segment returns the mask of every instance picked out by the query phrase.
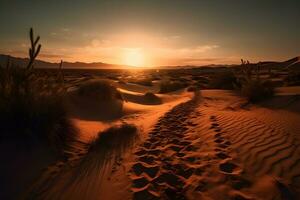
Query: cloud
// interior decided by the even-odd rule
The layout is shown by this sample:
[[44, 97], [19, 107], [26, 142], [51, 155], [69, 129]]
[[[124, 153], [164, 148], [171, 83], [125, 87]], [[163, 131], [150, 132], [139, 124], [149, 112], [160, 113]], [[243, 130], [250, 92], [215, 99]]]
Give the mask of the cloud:
[[46, 53], [42, 53], [38, 56], [41, 58], [46, 59], [52, 59], [50, 60], [55, 59], [62, 59], [71, 58], [67, 55], [63, 54], [58, 54]]
[[61, 31], [65, 32], [69, 32], [71, 30], [68, 28], [62, 28]]
[[212, 50], [220, 47], [217, 45], [205, 45], [203, 46], [197, 46], [195, 49], [196, 52], [200, 52], [201, 53]]

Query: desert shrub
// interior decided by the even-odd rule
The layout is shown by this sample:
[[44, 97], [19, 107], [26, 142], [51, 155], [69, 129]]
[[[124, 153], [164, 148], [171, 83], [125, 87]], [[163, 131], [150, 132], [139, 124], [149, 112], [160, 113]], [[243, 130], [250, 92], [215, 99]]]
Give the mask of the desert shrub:
[[138, 133], [138, 129], [133, 125], [125, 123], [113, 126], [103, 131], [99, 132], [95, 138], [90, 142], [86, 156], [85, 155], [78, 167], [78, 176], [87, 177], [85, 176], [93, 175], [93, 171], [96, 166], [96, 170], [100, 172], [108, 166], [108, 164], [117, 161], [121, 156], [127, 150], [133, 146], [135, 141], [139, 138]]
[[159, 93], [165, 93], [172, 92], [177, 90], [182, 89], [187, 86], [183, 83], [178, 81], [165, 81], [160, 83], [160, 89]]
[[194, 92], [199, 90], [199, 87], [196, 85], [192, 86], [189, 86], [187, 89], [188, 92]]
[[74, 117], [83, 119], [88, 120], [111, 120], [121, 116], [123, 108], [123, 97], [121, 93], [117, 89], [117, 88], [110, 83], [106, 81], [100, 80], [92, 80], [94, 81], [89, 81], [79, 85], [77, 89], [69, 93], [68, 97], [70, 109]]
[[209, 81], [207, 77], [201, 76], [192, 76], [192, 80], [202, 83], [209, 83]]
[[241, 90], [242, 95], [246, 97], [249, 101], [254, 103], [271, 97], [274, 95], [274, 88], [270, 82], [269, 81], [253, 80], [247, 80], [249, 81], [245, 81], [242, 85]]
[[29, 62], [27, 66], [22, 68], [10, 65], [8, 61], [6, 68], [0, 68], [0, 135], [1, 141], [13, 139], [11, 141], [21, 141], [30, 145], [35, 142], [39, 143], [43, 142], [51, 145], [59, 151], [77, 136], [77, 131], [68, 117], [68, 114], [64, 104], [64, 89], [60, 74], [56, 77], [43, 76], [33, 69], [34, 61], [38, 54], [41, 47], [38, 43], [40, 37], [34, 38], [32, 28], [30, 32], [31, 46], [29, 53]]
[[94, 81], [89, 81], [80, 85], [78, 88], [78, 91], [77, 91], [79, 95], [80, 96], [88, 98], [94, 98], [95, 100], [106, 101], [119, 100], [123, 101], [123, 99], [120, 92], [116, 89], [116, 87], [109, 83], [110, 82], [99, 80]]
[[220, 89], [234, 89], [234, 88], [237, 83], [237, 79], [233, 72], [225, 72], [223, 73], [219, 73], [213, 76], [211, 79], [209, 83], [209, 85], [211, 88]]
[[145, 86], [152, 86], [153, 84], [152, 85], [152, 80], [147, 78], [143, 78], [145, 79], [141, 79], [131, 80], [128, 82], [132, 83]]
[[285, 77], [284, 81], [286, 84], [287, 85], [292, 86], [296, 86], [300, 85], [300, 72], [290, 72], [286, 78]]
[[133, 145], [135, 141], [138, 137], [138, 130], [135, 125], [124, 123], [120, 125], [113, 126], [102, 132], [99, 132], [97, 137], [91, 142], [88, 151], [89, 153], [93, 152], [97, 154], [101, 159], [104, 162], [108, 161], [111, 156], [115, 156], [117, 157], [121, 154], [127, 149]]
[[157, 96], [154, 94], [150, 92], [148, 92], [144, 94], [145, 99], [149, 102], [156, 103], [161, 103], [161, 99]]

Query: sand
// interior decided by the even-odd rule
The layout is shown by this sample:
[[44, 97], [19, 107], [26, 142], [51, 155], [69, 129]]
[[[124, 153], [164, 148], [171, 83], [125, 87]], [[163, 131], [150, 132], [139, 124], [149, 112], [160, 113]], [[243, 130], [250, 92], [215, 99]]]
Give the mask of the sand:
[[[110, 121], [97, 121], [75, 118], [73, 119], [81, 130], [81, 139], [69, 149], [69, 157], [48, 167], [42, 175], [24, 196], [30, 199], [107, 199], [111, 200], [132, 199], [138, 200], [157, 199], [261, 199], [297, 199], [300, 195], [300, 151], [299, 146], [300, 134], [300, 113], [297, 109], [299, 104], [298, 94], [300, 90], [280, 88], [279, 96], [258, 105], [246, 104], [245, 100], [230, 91], [218, 90], [205, 90], [194, 94], [181, 91], [173, 94], [157, 95], [161, 100], [160, 104], [152, 105], [146, 104], [141, 97], [146, 91], [144, 86], [130, 85], [130, 87], [123, 87], [121, 91], [129, 95], [124, 105], [124, 112], [120, 118]], [[87, 152], [88, 143], [99, 131], [118, 123], [124, 122], [133, 123], [140, 129], [140, 139], [131, 150], [104, 168], [100, 166], [96, 156], [90, 157]], [[155, 92], [155, 88], [150, 91]]]

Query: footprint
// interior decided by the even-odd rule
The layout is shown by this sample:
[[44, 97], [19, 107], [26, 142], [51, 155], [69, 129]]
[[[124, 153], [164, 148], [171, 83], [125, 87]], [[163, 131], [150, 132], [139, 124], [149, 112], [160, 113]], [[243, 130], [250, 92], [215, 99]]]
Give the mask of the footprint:
[[145, 190], [138, 191], [133, 193], [133, 200], [158, 200], [160, 199], [158, 194], [154, 192], [147, 190], [149, 189], [143, 189]]
[[145, 149], [141, 149], [134, 153], [135, 155], [139, 156], [147, 154], [147, 151]]
[[155, 166], [151, 167], [145, 167], [144, 171], [148, 176], [152, 178], [156, 177], [156, 175], [157, 175], [159, 170], [159, 166]]
[[140, 177], [138, 178], [137, 178], [133, 180], [133, 184], [134, 188], [142, 188], [146, 186], [149, 182], [145, 177]]
[[219, 144], [224, 142], [225, 141], [221, 138], [219, 138], [214, 141]]
[[217, 123], [212, 123], [211, 126], [214, 127], [218, 127], [220, 125]]
[[218, 144], [217, 147], [224, 149], [226, 149], [228, 146], [224, 144]]
[[140, 157], [139, 156], [139, 161], [146, 163], [150, 165], [155, 163], [156, 157], [152, 156], [149, 156], [145, 155]]
[[176, 189], [169, 187], [168, 187], [164, 190], [164, 194], [166, 197], [166, 199], [179, 200], [185, 200], [186, 198], [184, 194], [182, 194], [181, 190]]
[[216, 154], [217, 157], [221, 159], [225, 159], [230, 157], [226, 154], [227, 153], [222, 152], [220, 152]]
[[232, 173], [237, 167], [237, 165], [229, 161], [225, 161], [227, 162], [222, 163], [219, 165], [219, 169], [223, 172], [228, 173]]
[[170, 149], [177, 152], [181, 151], [183, 148], [182, 146], [172, 145], [168, 147]]
[[142, 173], [146, 167], [139, 162], [138, 162], [136, 163], [132, 166], [133, 173], [134, 172], [137, 176], [138, 174], [138, 176], [142, 174]]
[[171, 172], [163, 172], [165, 173], [161, 173], [158, 177], [153, 180], [153, 182], [158, 183], [166, 183], [171, 186], [175, 188], [182, 188], [184, 186], [184, 182], [180, 179], [180, 177]]

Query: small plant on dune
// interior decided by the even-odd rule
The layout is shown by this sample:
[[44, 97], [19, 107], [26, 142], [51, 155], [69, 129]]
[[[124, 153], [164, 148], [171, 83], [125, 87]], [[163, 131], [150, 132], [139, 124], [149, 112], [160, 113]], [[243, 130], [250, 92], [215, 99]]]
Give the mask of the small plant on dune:
[[117, 88], [108, 82], [107, 81], [103, 81], [99, 80], [101, 81], [90, 81], [83, 84], [79, 86], [78, 90], [78, 94], [81, 96], [86, 97], [96, 98], [96, 100], [105, 101], [118, 100], [123, 101], [123, 98], [121, 94], [117, 89]]
[[241, 91], [242, 95], [246, 97], [250, 102], [254, 103], [271, 97], [274, 95], [274, 88], [269, 81], [253, 80], [252, 79], [245, 82], [242, 85]]
[[107, 81], [101, 80], [91, 80], [79, 85], [77, 89], [68, 96], [69, 97], [71, 110], [73, 115], [77, 117], [92, 120], [110, 120], [115, 119], [122, 116], [123, 107], [124, 101], [123, 97], [121, 93], [113, 84]]
[[42, 45], [38, 44], [40, 37], [35, 38], [32, 29], [30, 29], [30, 36], [31, 46], [29, 50], [29, 61], [27, 66], [22, 68], [22, 67], [13, 66], [8, 62], [5, 68], [1, 67], [0, 70], [0, 119], [1, 123], [0, 128], [1, 136], [1, 141], [9, 139], [18, 140], [19, 138], [22, 142], [32, 144], [33, 141], [37, 143], [44, 142], [53, 146], [58, 150], [65, 146], [68, 142], [76, 137], [77, 133], [76, 129], [68, 118], [67, 112], [63, 103], [63, 95], [65, 91], [60, 80], [55, 77], [51, 77], [41, 76], [34, 68], [34, 62], [40, 51]]
[[286, 84], [286, 85], [291, 86], [299, 86], [300, 84], [300, 72], [292, 71], [291, 70], [288, 74], [288, 75], [284, 80]]
[[187, 89], [188, 92], [193, 92], [198, 91], [201, 89], [196, 85], [192, 86], [189, 86]]
[[145, 86], [152, 86], [153, 84], [152, 85], [152, 80], [148, 78], [143, 78], [141, 79], [131, 80], [128, 82], [132, 83]]
[[[138, 138], [138, 130], [135, 125], [124, 123], [123, 124], [111, 127], [106, 130], [102, 132], [99, 132], [98, 135], [91, 143], [88, 150], [88, 153], [92, 153], [92, 155], [96, 154], [97, 158], [96, 159], [100, 162], [100, 166], [104, 166], [110, 161], [112, 157], [117, 158], [121, 156], [128, 148], [132, 147], [134, 143]], [[91, 159], [95, 159], [93, 155]]]
[[256, 74], [255, 78], [252, 76], [253, 72], [253, 65], [250, 65], [249, 61], [245, 62], [244, 63], [242, 59], [242, 64], [241, 66], [246, 68], [242, 70], [242, 77], [239, 79], [241, 87], [241, 94], [247, 98], [249, 102], [255, 103], [268, 98], [272, 97], [274, 94], [274, 87], [271, 83], [271, 82], [266, 80], [264, 81], [260, 79], [259, 74], [259, 67], [257, 67], [256, 72], [255, 70]]
[[210, 81], [209, 85], [211, 88], [218, 89], [234, 89], [238, 82], [236, 77], [234, 73], [232, 72], [221, 72], [223, 73], [219, 73], [215, 75], [214, 75]]
[[186, 87], [186, 85], [185, 84], [178, 81], [164, 81], [160, 83], [160, 89], [159, 93], [166, 93], [176, 91], [180, 89], [182, 89]]
[[161, 99], [156, 95], [151, 92], [146, 92], [144, 95], [145, 99], [150, 102], [159, 104], [160, 102], [161, 104]]

